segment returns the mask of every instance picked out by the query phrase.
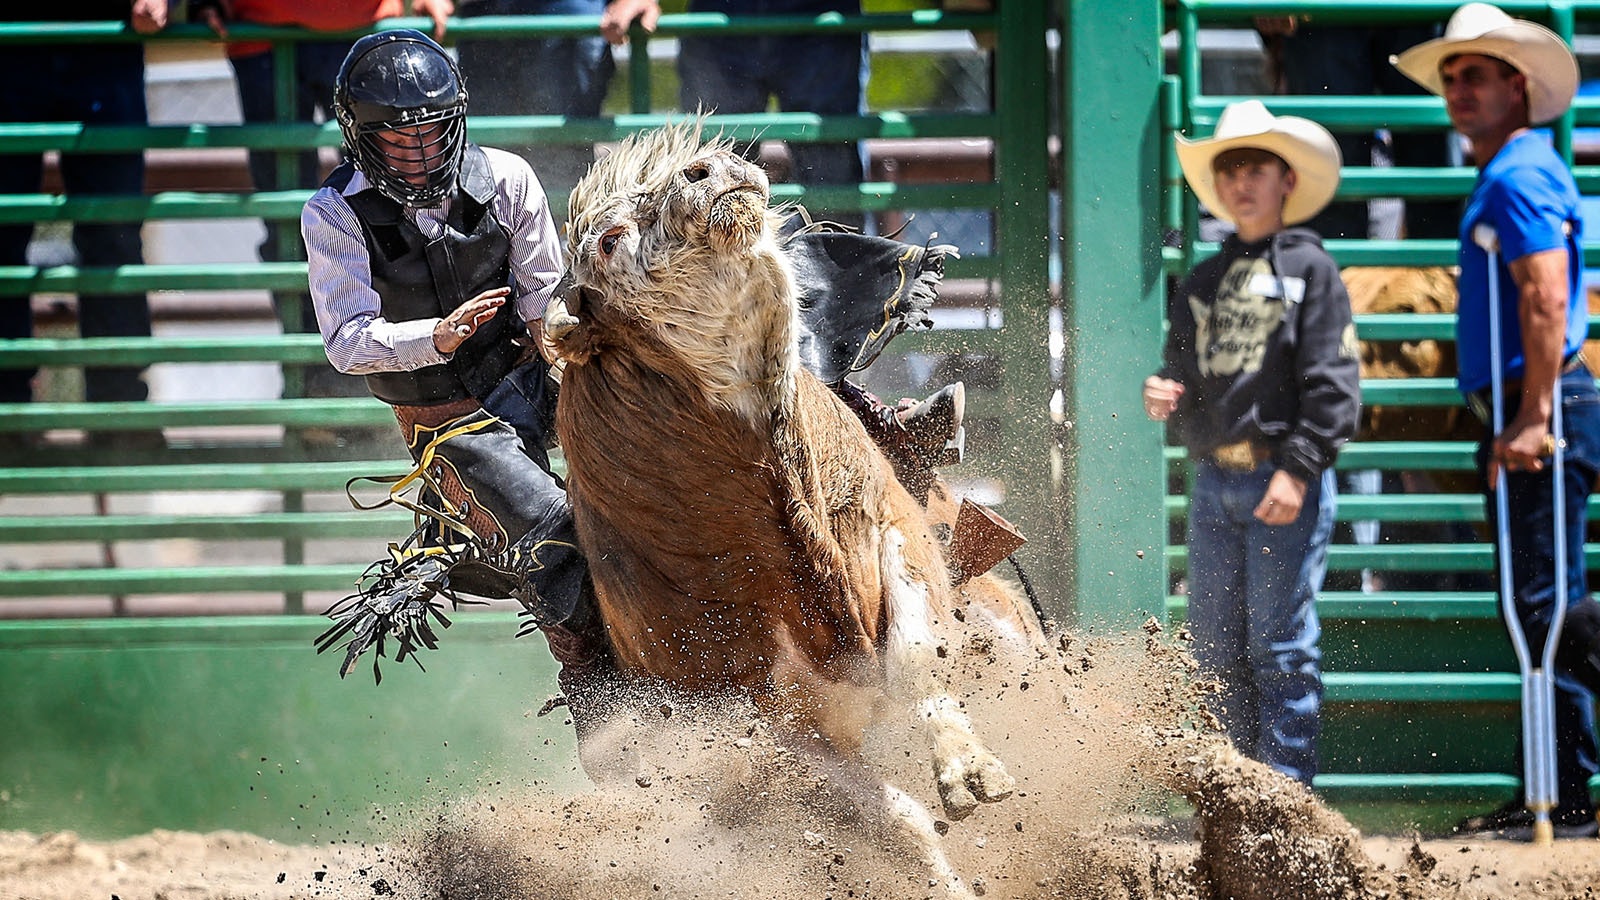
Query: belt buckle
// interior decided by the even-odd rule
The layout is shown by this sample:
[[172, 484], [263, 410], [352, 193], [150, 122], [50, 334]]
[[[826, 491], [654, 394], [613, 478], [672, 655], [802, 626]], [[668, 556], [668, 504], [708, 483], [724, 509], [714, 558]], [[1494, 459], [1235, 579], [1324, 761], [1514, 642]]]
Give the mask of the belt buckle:
[[1244, 473], [1254, 471], [1258, 464], [1258, 457], [1251, 441], [1241, 441], [1235, 443], [1218, 447], [1213, 450], [1211, 455], [1216, 464], [1229, 471]]

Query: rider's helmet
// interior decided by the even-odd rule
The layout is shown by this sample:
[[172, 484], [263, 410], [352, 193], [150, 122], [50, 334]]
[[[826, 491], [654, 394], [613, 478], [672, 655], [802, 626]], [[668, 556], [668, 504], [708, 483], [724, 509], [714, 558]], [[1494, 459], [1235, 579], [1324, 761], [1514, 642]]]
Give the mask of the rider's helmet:
[[356, 41], [342, 63], [335, 84], [334, 108], [346, 149], [356, 165], [381, 193], [408, 207], [436, 207], [451, 193], [457, 180], [464, 151], [467, 94], [457, 64], [431, 39], [415, 30], [391, 30], [368, 35]]

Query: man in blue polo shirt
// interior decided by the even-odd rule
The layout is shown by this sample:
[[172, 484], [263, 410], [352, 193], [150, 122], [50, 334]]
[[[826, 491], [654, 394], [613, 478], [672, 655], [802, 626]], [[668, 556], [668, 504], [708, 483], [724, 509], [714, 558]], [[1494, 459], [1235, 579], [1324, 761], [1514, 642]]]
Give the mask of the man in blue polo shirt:
[[[1587, 782], [1597, 769], [1593, 691], [1600, 690], [1600, 608], [1587, 589], [1583, 551], [1587, 500], [1600, 468], [1600, 397], [1579, 353], [1587, 327], [1581, 272], [1579, 196], [1571, 172], [1544, 136], [1530, 127], [1560, 117], [1575, 95], [1579, 69], [1563, 39], [1539, 25], [1511, 18], [1490, 4], [1470, 3], [1455, 12], [1442, 37], [1413, 47], [1393, 60], [1400, 70], [1445, 100], [1452, 126], [1469, 140], [1479, 173], [1460, 228], [1460, 294], [1457, 331], [1460, 388], [1486, 428], [1477, 453], [1490, 523], [1498, 527], [1495, 491], [1506, 490], [1511, 574], [1516, 613], [1535, 659], [1542, 651], [1558, 597], [1567, 611], [1556, 654], [1555, 690], [1557, 807], [1551, 816], [1557, 836], [1593, 836], [1598, 828]], [[1533, 816], [1520, 796], [1498, 810], [1462, 821], [1457, 830], [1511, 835], [1531, 833]], [[1500, 373], [1493, 372], [1490, 331], [1491, 278], [1499, 295]], [[1564, 444], [1564, 510], [1555, 510], [1552, 456], [1558, 439]], [[1566, 584], [1556, 584], [1555, 516], [1562, 515], [1566, 528]], [[1503, 386], [1504, 427], [1494, 434], [1490, 398], [1496, 376]], [[1491, 256], [1473, 237], [1484, 226], [1494, 229], [1499, 249]], [[1561, 434], [1554, 434], [1556, 403], [1561, 403]]]

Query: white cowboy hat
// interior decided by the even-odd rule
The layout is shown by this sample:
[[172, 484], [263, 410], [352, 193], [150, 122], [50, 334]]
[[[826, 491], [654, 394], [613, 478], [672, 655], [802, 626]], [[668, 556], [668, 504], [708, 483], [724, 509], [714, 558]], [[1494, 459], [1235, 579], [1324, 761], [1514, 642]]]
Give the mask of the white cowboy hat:
[[1524, 75], [1527, 83], [1530, 123], [1539, 124], [1560, 117], [1570, 105], [1578, 87], [1579, 70], [1573, 53], [1560, 36], [1539, 24], [1514, 18], [1490, 4], [1475, 2], [1460, 6], [1449, 19], [1443, 36], [1417, 45], [1390, 59], [1392, 64], [1431, 93], [1442, 96], [1444, 91], [1439, 67], [1446, 58], [1463, 54], [1475, 54], [1493, 57], [1508, 63]]
[[1176, 152], [1185, 177], [1201, 203], [1215, 215], [1227, 221], [1233, 221], [1217, 198], [1211, 162], [1222, 152], [1240, 148], [1254, 148], [1268, 151], [1284, 159], [1296, 175], [1296, 184], [1286, 200], [1283, 212], [1284, 224], [1291, 225], [1308, 220], [1324, 208], [1333, 197], [1340, 179], [1341, 153], [1333, 137], [1325, 128], [1308, 119], [1291, 116], [1274, 116], [1258, 99], [1231, 103], [1223, 109], [1212, 138], [1192, 140], [1177, 136]]

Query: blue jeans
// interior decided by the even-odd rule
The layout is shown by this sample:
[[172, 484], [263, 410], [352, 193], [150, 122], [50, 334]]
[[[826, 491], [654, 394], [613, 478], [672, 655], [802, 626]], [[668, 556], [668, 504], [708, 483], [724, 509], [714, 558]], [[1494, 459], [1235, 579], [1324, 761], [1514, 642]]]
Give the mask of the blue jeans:
[[[318, 111], [332, 120], [331, 106], [337, 74], [351, 45], [346, 41], [299, 42], [294, 49], [295, 88], [290, 119], [310, 123]], [[243, 120], [247, 123], [270, 123], [278, 120], [275, 81], [276, 64], [272, 50], [230, 58], [239, 90]], [[293, 153], [293, 171], [288, 181], [279, 178], [279, 153], [272, 151], [248, 151], [247, 161], [255, 190], [264, 191], [315, 187], [320, 183], [318, 154], [313, 150]], [[361, 379], [340, 373], [326, 365], [304, 367], [303, 395], [313, 397], [352, 397], [369, 395]], [[273, 301], [281, 319], [302, 333], [319, 333], [313, 303], [307, 293], [273, 293]], [[302, 259], [293, 231], [287, 239], [282, 230], [293, 223], [266, 222], [266, 237], [258, 249], [264, 263]]]
[[[87, 47], [58, 46], [9, 48], [0, 57], [0, 77], [12, 88], [0, 93], [0, 122], [80, 122], [96, 125], [146, 125], [143, 49], [140, 45], [99, 45]], [[142, 195], [144, 191], [144, 155], [137, 153], [62, 153], [60, 171], [67, 195]], [[152, 330], [146, 295], [78, 295], [80, 333], [86, 337], [149, 336]], [[88, 267], [140, 264], [143, 260], [140, 223], [76, 223], [72, 238], [81, 265]], [[91, 401], [136, 401], [148, 398], [141, 367], [90, 367], [85, 370], [85, 397]], [[0, 194], [38, 193], [42, 185], [43, 160], [39, 154], [0, 155]], [[28, 296], [0, 298], [0, 338], [30, 338], [33, 324]], [[26, 251], [34, 228], [31, 224], [0, 225], [0, 265], [26, 265]], [[0, 369], [0, 402], [30, 402], [33, 369]]]
[[[599, 116], [615, 69], [609, 45], [598, 36], [576, 38], [529, 38], [513, 40], [463, 40], [458, 45], [460, 64], [470, 97], [470, 112], [474, 115], [555, 115], [590, 118]], [[594, 159], [592, 143], [552, 144], [505, 148], [520, 153], [528, 160], [548, 195], [563, 202]], [[463, 17], [513, 15], [602, 15], [606, 0], [485, 0], [458, 6]]]
[[[860, 115], [864, 110], [864, 91], [869, 69], [865, 36], [858, 35], [749, 35], [723, 38], [682, 38], [678, 60], [681, 109], [690, 112], [701, 106], [722, 114], [764, 113], [772, 96], [784, 112], [809, 112], [824, 115]], [[797, 182], [806, 186], [860, 183], [864, 172], [861, 150], [855, 143], [794, 143], [789, 145]], [[811, 13], [833, 10], [859, 12], [859, 4], [829, 0], [805, 3], [798, 0], [693, 0], [690, 9], [696, 12], [725, 12], [731, 15]], [[859, 212], [812, 209], [814, 216], [862, 228], [866, 217]]]
[[1322, 686], [1319, 643], [1321, 629], [1314, 602], [1325, 575], [1337, 493], [1331, 469], [1308, 486], [1300, 516], [1287, 526], [1268, 526], [1253, 517], [1275, 470], [1268, 464], [1247, 473], [1230, 472], [1203, 458], [1197, 463], [1188, 526], [1188, 619], [1201, 669], [1222, 683], [1217, 710], [1231, 740], [1241, 752], [1309, 785], [1316, 772]]
[[[318, 110], [332, 120], [331, 106], [337, 73], [350, 47], [349, 41], [302, 42], [295, 45], [295, 90], [290, 120], [310, 123]], [[274, 78], [276, 69], [273, 52], [266, 52], [230, 58], [240, 93], [242, 119], [247, 123], [269, 123], [277, 120]], [[288, 184], [282, 184], [278, 176], [277, 153], [273, 151], [248, 151], [247, 158], [255, 189], [259, 191], [314, 187], [320, 182], [316, 151], [296, 153], [296, 174]]]
[[[1503, 474], [1508, 503], [1511, 552], [1511, 579], [1518, 618], [1528, 637], [1532, 657], [1538, 661], [1551, 620], [1555, 598], [1562, 593], [1568, 606], [1588, 596], [1584, 550], [1587, 521], [1587, 502], [1600, 469], [1600, 396], [1591, 373], [1581, 367], [1561, 377], [1561, 396], [1564, 438], [1567, 581], [1559, 590], [1555, 578], [1553, 467], [1548, 465], [1540, 472], [1516, 472]], [[1596, 744], [1594, 696], [1559, 669], [1554, 678], [1558, 799], [1561, 809], [1588, 809], [1592, 805], [1586, 783], [1600, 768]], [[1484, 479], [1486, 512], [1491, 528], [1498, 528], [1496, 505]], [[1478, 474], [1485, 477], [1489, 435], [1487, 430], [1477, 452]], [[1518, 773], [1521, 769], [1522, 743], [1517, 741]], [[1515, 413], [1514, 406], [1504, 413], [1508, 422]]]

